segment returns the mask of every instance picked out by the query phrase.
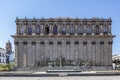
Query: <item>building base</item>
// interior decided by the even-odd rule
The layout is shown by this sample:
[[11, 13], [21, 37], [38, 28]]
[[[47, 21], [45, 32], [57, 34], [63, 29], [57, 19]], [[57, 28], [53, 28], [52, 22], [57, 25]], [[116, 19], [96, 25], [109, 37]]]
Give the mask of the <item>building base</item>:
[[96, 71], [101, 70], [113, 70], [113, 67], [111, 66], [91, 66], [87, 67], [83, 66], [67, 66], [57, 67], [59, 66], [51, 67], [47, 67], [43, 66], [45, 67], [15, 67], [15, 70], [18, 71], [41, 71], [54, 70], [76, 70], [87, 71], [91, 71], [89, 70], [93, 71], [91, 70], [95, 71], [98, 70]]

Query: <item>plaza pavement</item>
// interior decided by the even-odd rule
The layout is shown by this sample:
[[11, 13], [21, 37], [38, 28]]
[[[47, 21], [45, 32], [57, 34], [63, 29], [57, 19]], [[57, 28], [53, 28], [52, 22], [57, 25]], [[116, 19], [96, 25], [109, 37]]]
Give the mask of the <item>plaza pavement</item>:
[[75, 77], [71, 76], [73, 77], [0, 77], [0, 80], [120, 80], [120, 76], [73, 76]]

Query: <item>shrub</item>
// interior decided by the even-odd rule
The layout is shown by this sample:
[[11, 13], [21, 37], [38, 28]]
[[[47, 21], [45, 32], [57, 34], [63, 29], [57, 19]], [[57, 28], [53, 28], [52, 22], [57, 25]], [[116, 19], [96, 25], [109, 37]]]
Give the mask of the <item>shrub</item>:
[[3, 64], [0, 64], [0, 71], [11, 71], [9, 70], [13, 69], [13, 66], [15, 65], [11, 64], [5, 64], [7, 65]]

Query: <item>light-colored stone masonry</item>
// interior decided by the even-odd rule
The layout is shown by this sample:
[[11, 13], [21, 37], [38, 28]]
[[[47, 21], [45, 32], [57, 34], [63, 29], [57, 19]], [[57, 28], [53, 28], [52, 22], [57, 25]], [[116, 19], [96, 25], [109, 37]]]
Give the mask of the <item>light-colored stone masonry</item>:
[[[51, 64], [55, 66], [60, 66], [60, 61], [62, 61], [62, 66], [70, 66], [74, 65], [78, 66], [91, 66], [91, 70], [92, 68], [96, 69], [100, 69], [100, 67], [105, 67], [105, 69], [108, 69], [109, 66], [111, 70], [112, 68], [112, 44], [113, 40], [112, 40], [114, 36], [111, 33], [111, 19], [64, 19], [38, 19], [28, 19], [24, 18], [26, 19], [16, 19], [16, 25], [17, 27], [16, 34], [12, 36], [14, 38], [15, 46], [15, 66], [18, 67], [23, 68], [39, 67], [42, 65], [46, 66], [45, 67], [50, 65]], [[38, 26], [40, 26], [40, 30], [39, 28], [38, 32], [36, 31]], [[80, 30], [79, 32], [79, 28], [80, 26], [82, 30], [82, 34]], [[63, 27], [66, 27], [66, 29], [63, 29]], [[53, 26], [57, 26], [57, 28], [56, 28]], [[66, 32], [65, 33], [65, 34], [62, 33]], [[64, 21], [62, 22], [59, 21]], [[47, 25], [48, 27], [45, 26]], [[68, 61], [73, 61], [71, 62]]]

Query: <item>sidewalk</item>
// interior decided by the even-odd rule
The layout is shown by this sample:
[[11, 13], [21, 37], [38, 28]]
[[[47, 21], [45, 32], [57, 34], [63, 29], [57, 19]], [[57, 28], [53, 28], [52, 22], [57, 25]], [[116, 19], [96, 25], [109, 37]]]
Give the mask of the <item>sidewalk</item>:
[[24, 76], [31, 77], [56, 77], [60, 76], [58, 77], [65, 76], [120, 76], [120, 71], [116, 71], [112, 70], [114, 71], [89, 71], [75, 72], [57, 72], [53, 73], [55, 72], [49, 73], [43, 71], [41, 72], [37, 71], [39, 72], [29, 71], [12, 71], [4, 72], [0, 72], [0, 76], [15, 77], [13, 76], [18, 77], [16, 76], [22, 77], [26, 77]]

